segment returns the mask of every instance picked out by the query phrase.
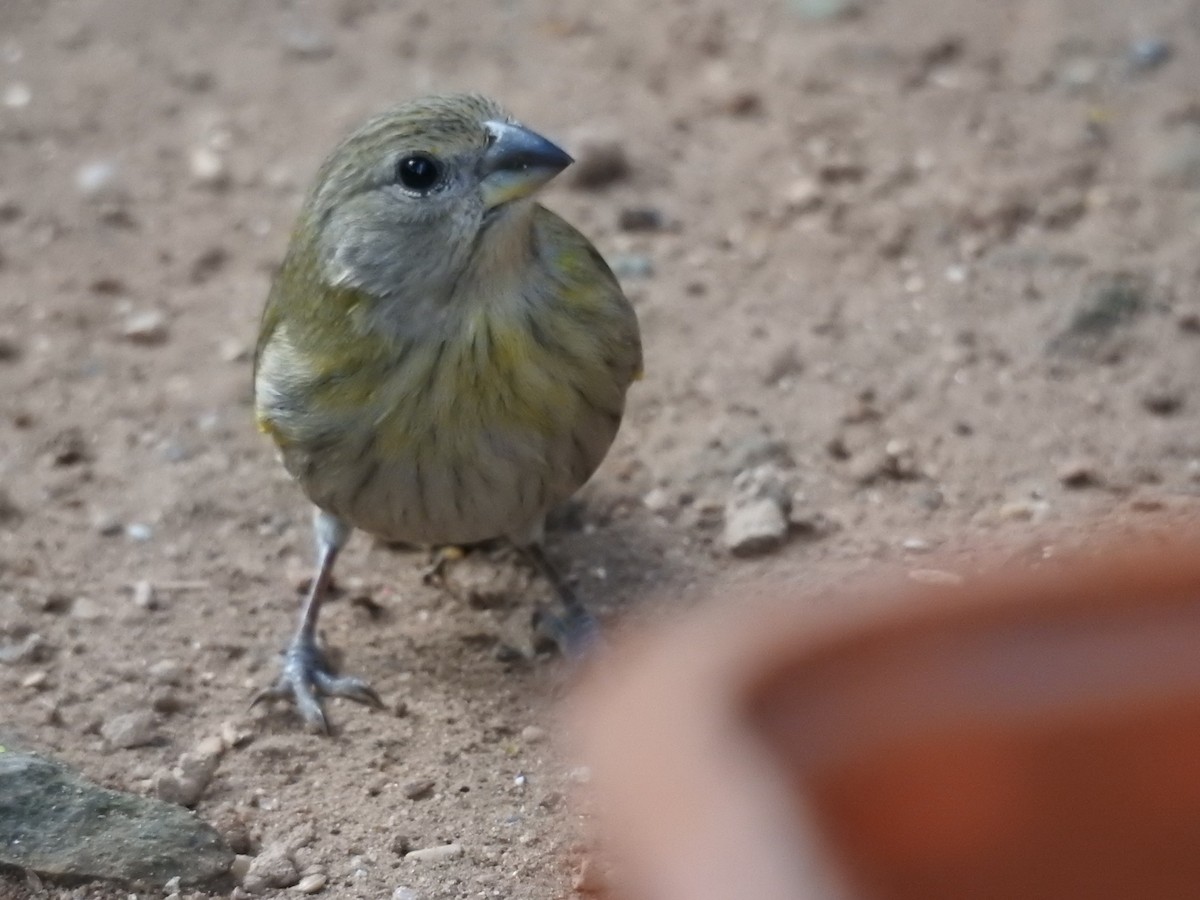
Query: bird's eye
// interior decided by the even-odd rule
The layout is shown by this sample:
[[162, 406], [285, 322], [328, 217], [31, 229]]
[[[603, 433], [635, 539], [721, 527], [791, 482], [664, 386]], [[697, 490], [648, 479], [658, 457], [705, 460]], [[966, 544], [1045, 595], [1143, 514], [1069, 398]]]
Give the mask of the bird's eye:
[[423, 154], [415, 154], [404, 157], [397, 163], [396, 172], [397, 180], [405, 187], [418, 192], [425, 192], [432, 188], [439, 180], [442, 174], [441, 166], [432, 158]]

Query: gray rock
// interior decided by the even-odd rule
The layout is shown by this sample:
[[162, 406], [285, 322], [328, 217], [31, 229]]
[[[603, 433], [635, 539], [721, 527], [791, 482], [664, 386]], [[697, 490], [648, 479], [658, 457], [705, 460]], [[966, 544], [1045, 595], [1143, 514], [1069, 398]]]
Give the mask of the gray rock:
[[752, 556], [772, 551], [782, 545], [787, 534], [788, 526], [786, 515], [774, 498], [763, 497], [728, 507], [726, 511], [725, 526], [722, 536], [722, 543], [734, 556]]
[[437, 862], [459, 858], [464, 855], [464, 850], [461, 844], [451, 843], [411, 851], [404, 858], [418, 862]]
[[786, 478], [778, 467], [769, 462], [740, 473], [734, 480], [733, 489], [725, 508], [725, 523], [722, 539], [723, 544], [734, 556], [751, 556], [771, 551], [782, 545], [788, 534], [789, 527], [788, 518], [792, 494]]
[[289, 887], [298, 883], [301, 878], [292, 856], [294, 850], [285, 843], [277, 843], [265, 847], [250, 863], [248, 871], [241, 884], [247, 892], [254, 894], [263, 892], [271, 888], [280, 888]]
[[121, 749], [140, 747], [155, 742], [160, 736], [156, 727], [154, 714], [149, 710], [138, 710], [115, 716], [105, 721], [100, 728], [101, 735], [111, 747]]
[[214, 829], [179, 806], [100, 787], [52, 760], [11, 748], [0, 747], [0, 864], [58, 877], [114, 880], [128, 883], [162, 885], [177, 877], [184, 886], [211, 883], [227, 874], [234, 855]]

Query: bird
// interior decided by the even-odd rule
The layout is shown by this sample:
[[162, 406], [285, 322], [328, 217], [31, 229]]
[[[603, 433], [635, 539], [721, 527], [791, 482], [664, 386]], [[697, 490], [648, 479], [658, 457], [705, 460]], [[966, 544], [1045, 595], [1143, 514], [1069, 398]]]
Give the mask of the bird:
[[555, 589], [564, 611], [539, 623], [570, 654], [583, 652], [595, 635], [595, 620], [550, 563], [543, 549], [545, 516], [587, 482], [607, 453], [622, 421], [628, 388], [643, 374], [642, 344], [636, 312], [600, 252], [575, 228], [534, 198], [538, 190], [574, 162], [566, 151], [515, 119], [497, 102], [479, 94], [440, 94], [409, 99], [366, 121], [337, 145], [321, 166], [302, 206], [264, 306], [254, 360], [254, 409], [259, 428], [273, 440], [284, 465], [312, 504], [316, 566], [277, 680], [255, 698], [288, 700], [314, 730], [330, 732], [323, 699], [338, 696], [376, 707], [382, 700], [365, 679], [335, 671], [318, 639], [317, 624], [339, 552], [356, 529], [389, 541], [440, 548], [503, 538], [516, 546]]

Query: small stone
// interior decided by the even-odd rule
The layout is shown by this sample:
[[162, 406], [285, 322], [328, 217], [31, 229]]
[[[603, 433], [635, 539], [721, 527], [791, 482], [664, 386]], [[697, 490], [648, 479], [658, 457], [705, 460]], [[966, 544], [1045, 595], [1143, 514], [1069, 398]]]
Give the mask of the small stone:
[[962, 584], [964, 580], [962, 576], [952, 572], [936, 569], [915, 569], [908, 572], [908, 578], [913, 581], [924, 584], [946, 586], [953, 586]]
[[401, 792], [403, 796], [410, 800], [418, 800], [427, 798], [431, 796], [437, 783], [431, 779], [418, 779], [404, 784], [401, 788]]
[[335, 48], [333, 42], [325, 33], [301, 24], [294, 24], [284, 30], [282, 37], [283, 44], [286, 55], [295, 59], [307, 61], [315, 61], [331, 57]]
[[189, 172], [193, 183], [197, 186], [213, 190], [218, 190], [228, 187], [231, 179], [229, 169], [226, 160], [220, 153], [208, 146], [200, 146], [193, 149], [189, 155]]
[[664, 227], [665, 221], [661, 212], [654, 207], [626, 207], [621, 209], [618, 215], [618, 227], [625, 231], [659, 231]]
[[601, 135], [584, 135], [578, 139], [574, 148], [575, 162], [568, 171], [568, 182], [575, 187], [590, 190], [605, 187], [628, 176], [630, 167], [622, 142], [618, 138]]
[[394, 889], [390, 900], [425, 900], [416, 890], [406, 886], [401, 886]]
[[130, 523], [125, 528], [125, 533], [128, 538], [136, 542], [145, 542], [150, 540], [153, 536], [153, 531], [152, 527], [144, 523]]
[[1168, 385], [1159, 385], [1148, 390], [1141, 396], [1142, 407], [1154, 415], [1163, 416], [1170, 416], [1179, 412], [1184, 406], [1185, 396], [1182, 390], [1176, 387]]
[[111, 513], [106, 511], [96, 511], [92, 517], [92, 527], [99, 534], [103, 536], [115, 536], [121, 534], [124, 529], [120, 519]]
[[166, 315], [162, 312], [157, 310], [150, 310], [133, 314], [122, 325], [121, 333], [124, 338], [132, 343], [147, 346], [161, 345], [166, 342], [168, 335], [168, 323]]
[[301, 878], [294, 888], [298, 892], [306, 894], [313, 894], [321, 892], [326, 886], [328, 882], [328, 876], [321, 872], [314, 872]]
[[1168, 62], [1172, 54], [1172, 45], [1164, 39], [1151, 37], [1137, 40], [1130, 45], [1127, 56], [1130, 69], [1136, 73], [1144, 73], [1152, 71]]
[[242, 882], [247, 874], [253, 861], [253, 857], [247, 854], [240, 853], [234, 856], [234, 860], [230, 867], [229, 872], [230, 877], [236, 881]]
[[69, 613], [70, 617], [83, 621], [97, 621], [106, 617], [106, 612], [102, 606], [91, 598], [85, 596], [81, 596], [74, 599], [71, 603]]
[[1101, 65], [1097, 60], [1086, 56], [1076, 56], [1068, 59], [1061, 64], [1057, 73], [1057, 80], [1061, 86], [1070, 90], [1080, 90], [1090, 87], [1099, 79], [1101, 72]]
[[789, 344], [777, 350], [769, 356], [764, 367], [762, 378], [763, 384], [767, 386], [775, 386], [784, 381], [794, 378], [804, 371], [804, 363], [799, 354], [797, 347], [793, 344]]
[[781, 470], [772, 463], [765, 463], [752, 469], [745, 470], [735, 477], [732, 491], [724, 512], [725, 523], [721, 540], [726, 549], [735, 556], [745, 557], [769, 552], [781, 546], [789, 533], [788, 516], [792, 493]]
[[42, 636], [36, 633], [30, 633], [20, 640], [9, 643], [0, 643], [0, 664], [21, 664], [41, 661], [49, 657], [49, 647]]
[[859, 0], [790, 0], [789, 6], [797, 14], [803, 18], [812, 21], [829, 21], [850, 18], [862, 12]]
[[16, 82], [7, 86], [3, 93], [3, 103], [7, 108], [18, 109], [27, 107], [30, 103], [32, 99], [32, 92], [28, 85], [21, 82]]
[[791, 182], [783, 191], [783, 197], [786, 211], [793, 215], [804, 215], [818, 210], [824, 205], [824, 197], [820, 184], [813, 178], [801, 178]]
[[191, 752], [182, 755], [177, 765], [170, 770], [160, 769], [153, 778], [155, 794], [161, 799], [191, 808], [197, 803], [210, 782], [218, 767], [225, 750], [224, 745], [218, 737], [204, 740]]
[[89, 199], [118, 199], [122, 193], [120, 183], [118, 166], [113, 162], [108, 160], [98, 160], [84, 164], [77, 169], [75, 177], [76, 187], [83, 196]]
[[291, 855], [290, 848], [284, 844], [273, 844], [264, 848], [251, 862], [245, 876], [242, 880], [242, 887], [250, 893], [261, 893], [270, 888], [283, 888], [290, 887], [298, 883], [300, 876]]
[[100, 733], [110, 747], [118, 749], [129, 749], [148, 745], [160, 739], [153, 713], [148, 710], [138, 710], [132, 712], [115, 716], [107, 720], [101, 725]]
[[529, 725], [522, 729], [521, 737], [524, 742], [531, 744], [536, 744], [545, 741], [549, 734], [545, 729], [535, 725]]
[[1049, 512], [1050, 507], [1047, 501], [1021, 500], [1003, 503], [997, 512], [1001, 519], [1015, 521], [1030, 521], [1039, 522], [1045, 519]]
[[157, 606], [153, 585], [148, 580], [140, 580], [133, 585], [132, 592], [132, 598], [134, 605], [143, 610], [154, 610]]
[[1058, 481], [1065, 487], [1073, 489], [1080, 489], [1099, 486], [1102, 482], [1093, 464], [1089, 460], [1078, 459], [1069, 461], [1060, 466], [1057, 472]]
[[672, 511], [675, 505], [672, 497], [669, 491], [662, 487], [654, 487], [641, 499], [645, 508], [654, 513], [660, 515]]
[[47, 686], [49, 678], [49, 673], [44, 670], [37, 670], [24, 677], [19, 684], [24, 688], [37, 690]]
[[460, 843], [450, 843], [411, 851], [403, 858], [419, 862], [437, 862], [461, 858], [464, 854], [464, 849]]
[[725, 525], [721, 540], [727, 550], [735, 556], [747, 557], [771, 552], [782, 545], [788, 533], [788, 524], [785, 512], [776, 501], [770, 498], [761, 498], [726, 508]]

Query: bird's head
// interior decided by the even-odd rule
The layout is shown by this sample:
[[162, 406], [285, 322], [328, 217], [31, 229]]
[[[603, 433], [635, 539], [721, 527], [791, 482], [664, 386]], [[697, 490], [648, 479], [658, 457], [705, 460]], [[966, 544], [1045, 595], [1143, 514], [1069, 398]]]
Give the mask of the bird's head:
[[343, 141], [323, 164], [301, 219], [301, 228], [312, 240], [322, 278], [330, 285], [353, 287], [373, 297], [421, 297], [431, 301], [451, 288], [484, 232], [511, 217], [531, 194], [571, 163], [571, 157], [545, 138], [517, 123], [493, 101], [477, 95], [443, 95], [413, 100], [371, 119]]

